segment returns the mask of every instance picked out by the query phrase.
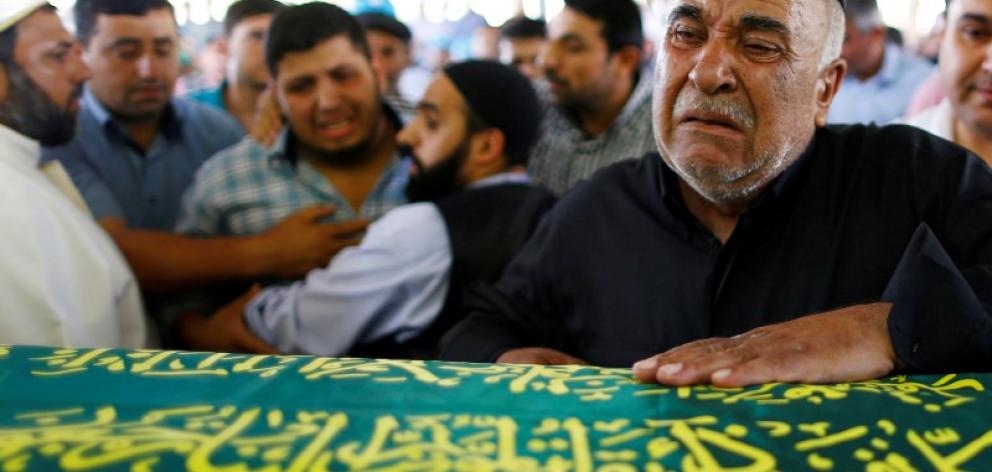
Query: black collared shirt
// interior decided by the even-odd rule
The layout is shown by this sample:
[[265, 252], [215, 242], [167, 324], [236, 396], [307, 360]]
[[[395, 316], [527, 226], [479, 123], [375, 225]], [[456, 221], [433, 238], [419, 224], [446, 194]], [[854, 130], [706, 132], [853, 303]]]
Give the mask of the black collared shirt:
[[470, 302], [472, 315], [445, 338], [444, 359], [489, 362], [508, 349], [537, 346], [555, 348], [600, 365], [623, 366], [694, 340], [740, 334], [754, 328], [846, 306], [881, 301], [895, 303], [889, 324], [897, 354], [914, 370], [987, 370], [992, 363], [992, 320], [987, 309], [992, 302], [992, 172], [978, 158], [959, 147], [911, 127], [852, 126], [820, 128], [803, 156], [775, 181], [740, 220], [731, 238], [723, 245], [684, 208], [675, 177], [656, 154], [610, 167], [560, 201], [497, 284], [478, 290]]

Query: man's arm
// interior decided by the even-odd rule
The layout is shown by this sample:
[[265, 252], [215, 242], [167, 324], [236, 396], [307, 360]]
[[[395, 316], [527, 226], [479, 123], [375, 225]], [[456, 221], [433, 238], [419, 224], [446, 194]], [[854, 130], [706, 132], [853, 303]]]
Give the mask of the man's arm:
[[254, 299], [245, 310], [245, 321], [254, 333], [283, 352], [295, 352], [332, 356], [343, 355], [356, 345], [376, 341], [383, 338], [396, 338], [401, 341], [415, 336], [431, 325], [442, 309], [448, 289], [452, 257], [445, 225], [434, 204], [418, 204], [398, 208], [388, 213], [370, 227], [360, 246], [342, 252], [325, 268], [311, 272], [306, 279], [288, 287], [267, 289]]
[[497, 284], [481, 286], [466, 293], [465, 303], [468, 316], [449, 331], [442, 340], [441, 358], [449, 361], [526, 363], [530, 364], [585, 363], [564, 353], [573, 340], [567, 339], [561, 321], [554, 315], [552, 299], [559, 288], [554, 278], [565, 275], [557, 263], [558, 257], [568, 257], [567, 251], [562, 251], [561, 238], [569, 237], [556, 230], [556, 210], [551, 211], [525, 245], [509, 264]]
[[300, 211], [266, 233], [251, 237], [197, 238], [164, 232], [129, 229], [121, 218], [103, 218], [100, 223], [124, 254], [144, 289], [152, 291], [173, 291], [194, 288], [212, 283], [235, 279], [255, 279], [273, 276], [282, 277], [300, 277], [315, 268], [324, 266], [340, 249], [359, 243], [357, 235], [369, 224], [364, 220], [322, 225], [319, 220], [333, 213], [333, 208], [317, 207]]
[[643, 381], [682, 385], [711, 382], [722, 387], [774, 382], [829, 383], [870, 379], [890, 373], [895, 366], [914, 372], [987, 371], [992, 363], [992, 183], [992, 172], [973, 155], [961, 160], [962, 150], [942, 142], [924, 142], [919, 151], [941, 157], [935, 160], [898, 156], [906, 161], [912, 172], [904, 185], [926, 223], [918, 225], [880, 299], [880, 303], [851, 307], [754, 330], [734, 338], [697, 341], [635, 364], [635, 374]]

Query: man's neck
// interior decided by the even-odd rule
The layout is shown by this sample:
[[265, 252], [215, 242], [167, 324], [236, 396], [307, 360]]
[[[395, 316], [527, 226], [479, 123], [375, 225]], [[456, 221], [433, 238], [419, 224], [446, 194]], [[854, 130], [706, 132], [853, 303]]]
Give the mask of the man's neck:
[[128, 138], [140, 149], [144, 155], [148, 152], [158, 134], [163, 116], [161, 113], [154, 118], [124, 121], [118, 120]]
[[751, 201], [724, 205], [716, 204], [706, 199], [699, 194], [680, 178], [678, 182], [679, 190], [689, 212], [713, 234], [721, 243], [726, 244], [732, 235], [741, 216], [750, 205]]
[[301, 151], [300, 158], [305, 160], [315, 167], [343, 197], [356, 212], [360, 210], [382, 176], [395, 157], [397, 148], [395, 137], [397, 131], [384, 115], [371, 138], [371, 143], [366, 155], [360, 162], [352, 165], [337, 165], [328, 163], [318, 157]]
[[973, 129], [960, 120], [954, 120], [954, 141], [964, 147], [976, 154], [987, 163], [992, 164], [992, 130], [988, 133], [984, 133], [980, 130]]
[[621, 114], [632, 95], [635, 87], [634, 78], [630, 77], [624, 86], [615, 87], [602, 103], [597, 104], [585, 109], [579, 109], [574, 112], [581, 127], [587, 136], [595, 137], [607, 132]]
[[234, 81], [229, 81], [223, 92], [223, 97], [225, 105], [230, 114], [234, 116], [246, 129], [250, 129], [254, 120], [257, 109], [258, 100], [264, 89], [259, 89], [251, 84], [241, 83]]

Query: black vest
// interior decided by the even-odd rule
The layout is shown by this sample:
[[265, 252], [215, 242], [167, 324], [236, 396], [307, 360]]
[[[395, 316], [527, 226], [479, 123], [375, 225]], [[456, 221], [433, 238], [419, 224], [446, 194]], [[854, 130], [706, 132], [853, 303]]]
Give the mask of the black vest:
[[545, 189], [525, 184], [502, 184], [463, 191], [435, 202], [446, 225], [452, 252], [452, 264], [448, 291], [444, 305], [434, 322], [417, 338], [401, 344], [390, 338], [355, 348], [350, 355], [366, 357], [421, 359], [437, 358], [439, 341], [445, 332], [464, 317], [463, 296], [465, 290], [478, 283], [492, 283], [497, 280], [506, 266], [529, 238], [544, 215], [555, 204], [555, 197]]

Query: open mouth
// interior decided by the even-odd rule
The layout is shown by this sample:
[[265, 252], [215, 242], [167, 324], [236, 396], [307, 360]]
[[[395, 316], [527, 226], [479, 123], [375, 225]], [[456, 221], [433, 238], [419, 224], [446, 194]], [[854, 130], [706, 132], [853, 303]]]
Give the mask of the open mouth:
[[337, 139], [345, 137], [351, 134], [354, 128], [354, 121], [350, 119], [338, 119], [319, 123], [318, 123], [316, 128], [318, 132], [323, 136], [330, 139]]

